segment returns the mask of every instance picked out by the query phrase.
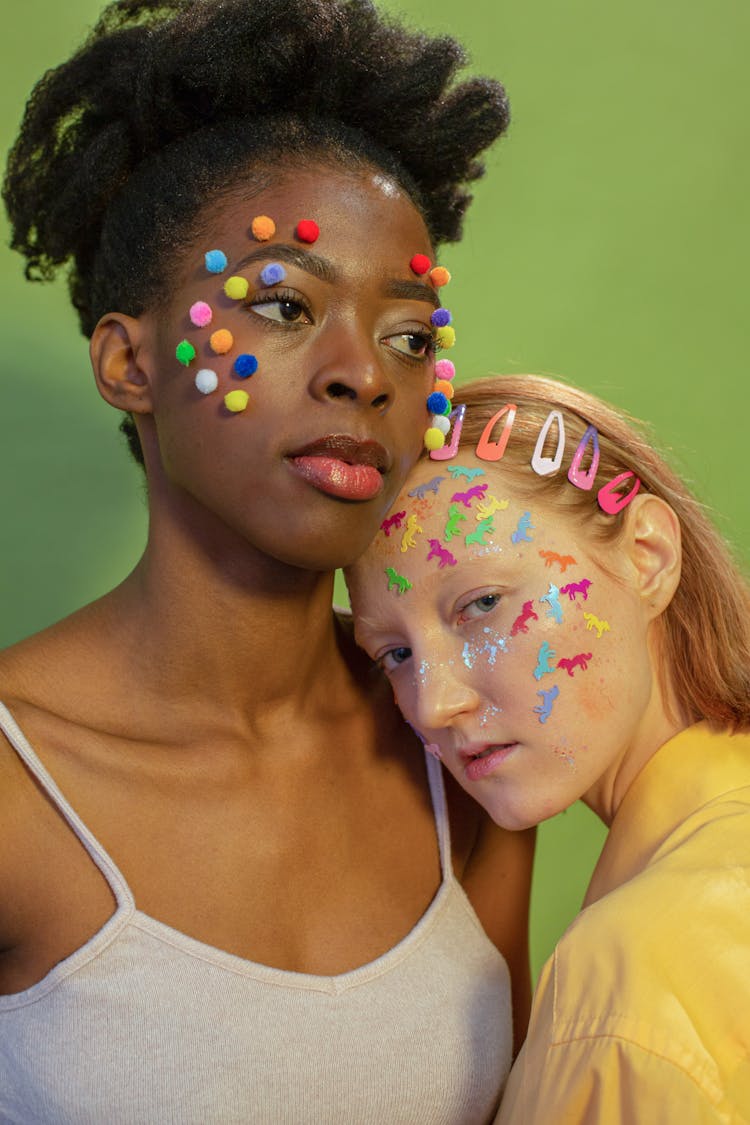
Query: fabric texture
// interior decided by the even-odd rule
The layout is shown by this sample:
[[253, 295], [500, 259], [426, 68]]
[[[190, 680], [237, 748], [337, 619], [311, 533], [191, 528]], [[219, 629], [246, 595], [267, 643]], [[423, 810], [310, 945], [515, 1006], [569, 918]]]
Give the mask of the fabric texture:
[[497, 1122], [507, 1125], [646, 1125], [737, 1125], [750, 1121], [750, 736], [713, 733], [699, 723], [668, 741], [641, 771], [618, 809], [578, 918], [568, 929], [542, 972], [534, 999], [527, 1041], [512, 1071]]
[[34, 986], [19, 994], [0, 996], [0, 1122], [27, 1125], [225, 1125], [305, 1123], [476, 1125], [493, 1117], [511, 1061], [510, 976], [505, 961], [487, 937], [452, 871], [447, 811], [439, 763], [426, 756], [442, 866], [442, 884], [426, 912], [405, 939], [375, 961], [337, 976], [322, 977], [272, 969], [206, 945], [140, 912], [121, 873], [73, 811], [7, 711], [0, 704], [0, 728], [59, 809], [109, 883], [116, 901], [116, 911], [99, 932]]

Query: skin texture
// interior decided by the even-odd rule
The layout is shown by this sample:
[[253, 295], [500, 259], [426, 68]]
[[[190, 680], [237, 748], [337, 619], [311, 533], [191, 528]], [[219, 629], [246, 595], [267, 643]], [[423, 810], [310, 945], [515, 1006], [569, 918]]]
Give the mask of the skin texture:
[[[615, 545], [593, 544], [579, 520], [537, 497], [521, 496], [502, 469], [461, 448], [454, 464], [483, 471], [471, 480], [450, 478], [448, 462], [420, 462], [393, 508], [417, 513], [421, 532], [414, 547], [402, 552], [399, 535], [380, 533], [364, 557], [347, 572], [358, 642], [388, 674], [401, 710], [428, 743], [436, 745], [448, 770], [500, 825], [513, 830], [537, 824], [582, 798], [607, 824], [637, 772], [662, 743], [682, 727], [671, 715], [658, 678], [658, 619], [679, 581], [679, 529], [672, 510], [654, 496], [640, 496], [631, 504], [621, 540]], [[409, 579], [411, 586], [403, 595], [388, 587], [384, 569], [390, 566]], [[479, 541], [468, 543], [493, 496], [500, 504]], [[472, 762], [489, 748], [505, 748], [486, 773]], [[423, 502], [408, 493], [441, 475], [438, 493], [426, 492]]]
[[[252, 199], [233, 196], [212, 209], [194, 246], [181, 248], [178, 274], [161, 307], [135, 319], [115, 311], [102, 319], [91, 341], [92, 363], [100, 393], [114, 406], [135, 413], [147, 466], [150, 518], [148, 546], [136, 570], [108, 596], [0, 656], [0, 694], [68, 799], [123, 872], [140, 910], [206, 943], [268, 966], [322, 975], [340, 974], [378, 957], [404, 937], [423, 914], [440, 884], [438, 853], [424, 765], [418, 742], [399, 717], [384, 679], [355, 646], [349, 626], [332, 615], [333, 566], [350, 563], [372, 538], [421, 446], [433, 360], [411, 357], [407, 337], [428, 328], [433, 294], [407, 267], [413, 252], [434, 255], [420, 214], [395, 186], [374, 175], [347, 176], [308, 166]], [[26, 989], [96, 932], [114, 910], [110, 890], [60, 817], [38, 791], [13, 752], [0, 751], [0, 992]], [[501, 831], [455, 786], [449, 794], [454, 867], [489, 936], [505, 954], [514, 975], [519, 1040], [529, 1007], [526, 929], [532, 841]], [[383, 488], [376, 498], [362, 502], [334, 498], [305, 481], [289, 464], [288, 453], [330, 433], [377, 441], [385, 449]], [[327, 260], [336, 277], [327, 281], [285, 259], [285, 289], [306, 311], [289, 323], [274, 306], [253, 307], [260, 267], [278, 258], [301, 217], [315, 217], [322, 231], [311, 251]], [[274, 216], [278, 232], [272, 244], [251, 241], [247, 229], [257, 213]], [[222, 297], [223, 280], [238, 272], [252, 285], [243, 304]], [[203, 397], [193, 385], [195, 370], [205, 365], [218, 371], [220, 391]], [[210, 353], [205, 341], [218, 326], [232, 331], [236, 347], [225, 356]], [[202, 254], [213, 247], [225, 250], [231, 266], [218, 278], [205, 273]], [[232, 416], [221, 403], [229, 388], [244, 388], [252, 395], [248, 411]], [[230, 373], [237, 353], [257, 354], [259, 371], [244, 383]], [[191, 327], [187, 309], [200, 299], [215, 308], [211, 328]], [[199, 354], [188, 371], [174, 357], [183, 336], [194, 342]], [[236, 263], [260, 248], [269, 254], [241, 268]]]

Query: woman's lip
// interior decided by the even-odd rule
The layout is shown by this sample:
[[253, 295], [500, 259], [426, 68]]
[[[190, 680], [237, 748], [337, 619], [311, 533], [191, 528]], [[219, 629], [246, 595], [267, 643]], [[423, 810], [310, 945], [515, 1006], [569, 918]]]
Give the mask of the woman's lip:
[[[518, 746], [517, 742], [498, 745], [488, 754], [484, 757], [479, 758], [471, 756], [464, 766], [464, 773], [468, 781], [476, 781], [485, 777], [499, 767], [505, 760]], [[466, 758], [468, 752], [462, 751], [462, 757]]]
[[372, 467], [382, 474], [390, 468], [390, 458], [385, 448], [378, 442], [371, 439], [360, 439], [350, 434], [336, 433], [318, 438], [294, 450], [287, 455], [291, 459], [319, 456], [337, 459], [349, 465], [363, 465]]
[[355, 501], [367, 501], [377, 496], [383, 490], [383, 478], [377, 468], [372, 465], [361, 463], [349, 463], [335, 456], [316, 454], [314, 455], [297, 455], [289, 458], [289, 462], [297, 473], [316, 489], [334, 497]]

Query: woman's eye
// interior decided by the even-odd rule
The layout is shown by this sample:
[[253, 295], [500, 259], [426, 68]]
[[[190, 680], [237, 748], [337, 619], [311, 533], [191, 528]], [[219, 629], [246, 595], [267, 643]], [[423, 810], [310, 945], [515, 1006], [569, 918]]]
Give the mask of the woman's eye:
[[432, 354], [434, 347], [434, 343], [432, 333], [402, 333], [387, 337], [384, 342], [397, 351], [414, 358], [425, 358]]
[[476, 619], [491, 612], [499, 603], [501, 599], [501, 594], [486, 594], [470, 602], [460, 611], [458, 619], [460, 623]]
[[269, 300], [255, 300], [250, 303], [253, 312], [268, 319], [281, 323], [300, 323], [311, 324], [312, 320], [304, 306], [298, 301], [286, 298], [277, 298]]
[[378, 663], [386, 673], [392, 672], [411, 657], [411, 649], [407, 647], [397, 647], [387, 652], [379, 658]]

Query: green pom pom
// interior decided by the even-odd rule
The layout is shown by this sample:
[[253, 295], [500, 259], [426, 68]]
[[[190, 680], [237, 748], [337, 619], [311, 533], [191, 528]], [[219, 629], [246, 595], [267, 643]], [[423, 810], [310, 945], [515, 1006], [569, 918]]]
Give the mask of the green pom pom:
[[175, 354], [178, 361], [185, 366], [188, 366], [196, 356], [196, 351], [193, 345], [188, 340], [184, 339], [176, 346]]

